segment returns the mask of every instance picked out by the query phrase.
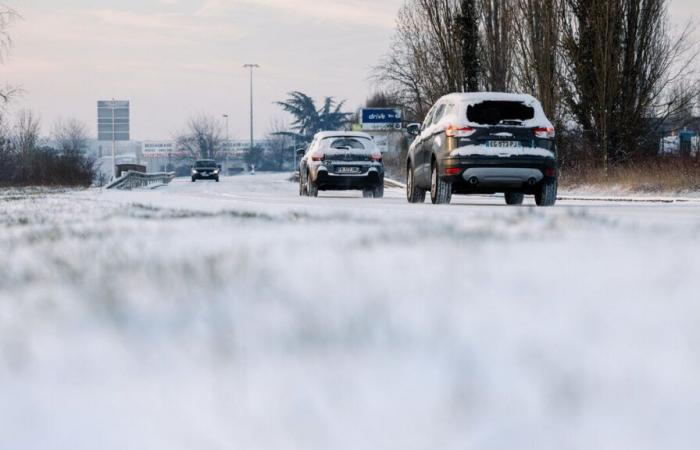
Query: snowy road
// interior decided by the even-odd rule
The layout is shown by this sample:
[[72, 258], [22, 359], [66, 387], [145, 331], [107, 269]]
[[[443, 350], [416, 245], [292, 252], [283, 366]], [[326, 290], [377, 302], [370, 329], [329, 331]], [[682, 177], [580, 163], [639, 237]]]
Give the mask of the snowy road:
[[299, 198], [295, 186], [279, 174], [222, 179], [222, 184], [182, 181], [152, 192], [0, 192], [0, 449], [44, 450], [205, 449], [636, 449], [696, 449], [700, 433], [700, 203], [650, 204], [563, 202], [555, 208], [505, 207], [501, 198], [459, 196], [451, 206], [407, 205], [401, 191], [388, 190], [385, 200], [361, 199], [359, 194], [322, 193], [319, 199]]

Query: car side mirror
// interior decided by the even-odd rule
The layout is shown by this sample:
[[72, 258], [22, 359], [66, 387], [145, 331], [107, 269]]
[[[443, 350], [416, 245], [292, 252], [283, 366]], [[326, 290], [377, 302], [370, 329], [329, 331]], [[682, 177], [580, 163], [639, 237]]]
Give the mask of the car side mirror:
[[302, 148], [296, 150], [296, 155], [299, 157], [303, 157], [305, 155], [306, 151], [306, 149]]
[[416, 123], [414, 123], [407, 126], [407, 133], [412, 136], [418, 136], [420, 133], [421, 129], [421, 125]]

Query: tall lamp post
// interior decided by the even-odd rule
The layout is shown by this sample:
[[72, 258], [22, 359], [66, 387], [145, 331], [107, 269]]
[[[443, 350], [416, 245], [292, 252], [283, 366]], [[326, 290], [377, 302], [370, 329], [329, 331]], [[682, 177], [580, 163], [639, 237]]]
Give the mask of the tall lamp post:
[[251, 154], [254, 148], [254, 115], [253, 102], [254, 98], [253, 83], [253, 70], [261, 67], [257, 64], [246, 64], [242, 67], [250, 69], [250, 149]]
[[225, 119], [226, 127], [226, 140], [228, 144], [229, 138], [229, 115], [224, 113], [222, 117]]
[[229, 146], [230, 145], [229, 130], [229, 116], [228, 114], [224, 114], [221, 116], [225, 119], [226, 127], [226, 141], [224, 146], [225, 150], [225, 154], [226, 168], [227, 172], [229, 169], [229, 157], [231, 149]]
[[113, 176], [113, 180], [116, 180], [117, 176], [116, 152], [116, 147], [115, 124], [115, 112], [116, 102], [113, 98], [111, 103], [112, 121], [112, 162]]

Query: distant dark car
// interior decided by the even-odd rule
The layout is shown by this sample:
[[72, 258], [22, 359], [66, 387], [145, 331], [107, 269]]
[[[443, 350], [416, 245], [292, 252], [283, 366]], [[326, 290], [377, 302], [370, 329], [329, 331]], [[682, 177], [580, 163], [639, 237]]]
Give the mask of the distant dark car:
[[361, 190], [364, 197], [372, 198], [380, 198], [384, 196], [384, 168], [382, 156], [371, 136], [365, 133], [342, 132], [326, 132], [318, 133], [300, 161], [300, 178], [299, 193], [303, 196], [317, 197], [319, 191], [340, 190]]
[[555, 129], [545, 115], [540, 102], [531, 96], [502, 93], [464, 93], [447, 95], [438, 101], [429, 112], [423, 124], [411, 124], [407, 131], [417, 137], [409, 150], [407, 161], [407, 196], [410, 203], [422, 203], [428, 190], [434, 204], [450, 204], [452, 194], [483, 194], [504, 193], [508, 205], [522, 205], [525, 195], [534, 195], [537, 206], [553, 206], [557, 200], [558, 167], [555, 155]]
[[214, 180], [217, 182], [221, 181], [219, 180], [220, 173], [220, 168], [214, 160], [197, 160], [192, 168], [192, 172], [191, 177], [192, 182], [196, 182], [198, 180]]

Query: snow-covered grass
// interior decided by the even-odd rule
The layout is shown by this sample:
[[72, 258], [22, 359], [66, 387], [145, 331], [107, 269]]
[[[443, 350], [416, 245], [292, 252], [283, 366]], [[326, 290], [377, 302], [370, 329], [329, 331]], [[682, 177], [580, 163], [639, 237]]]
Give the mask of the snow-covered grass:
[[0, 193], [0, 449], [6, 449], [310, 449], [694, 449], [700, 439], [695, 420], [700, 414], [700, 336], [699, 325], [700, 209], [694, 206], [565, 206], [548, 210], [495, 206], [492, 199], [470, 200], [448, 207], [406, 205], [397, 191], [381, 202], [324, 194], [318, 199], [298, 199], [294, 185], [277, 176], [225, 179], [220, 185], [179, 183], [160, 191], [114, 192]]
[[655, 196], [664, 195], [669, 196], [700, 197], [700, 158], [665, 157], [635, 164], [625, 167], [611, 168], [607, 175], [598, 169], [568, 170], [563, 171], [561, 186], [567, 191], [583, 194], [626, 196]]

